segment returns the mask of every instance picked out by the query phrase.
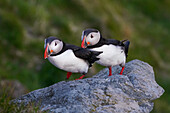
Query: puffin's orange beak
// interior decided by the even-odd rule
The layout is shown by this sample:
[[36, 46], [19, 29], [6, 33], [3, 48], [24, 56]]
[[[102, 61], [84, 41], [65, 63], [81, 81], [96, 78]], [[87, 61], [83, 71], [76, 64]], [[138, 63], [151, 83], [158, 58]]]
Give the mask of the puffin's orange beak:
[[48, 44], [47, 44], [44, 54], [44, 59], [48, 58]]
[[85, 35], [81, 44], [81, 47], [84, 48], [85, 48], [85, 37], [86, 39]]

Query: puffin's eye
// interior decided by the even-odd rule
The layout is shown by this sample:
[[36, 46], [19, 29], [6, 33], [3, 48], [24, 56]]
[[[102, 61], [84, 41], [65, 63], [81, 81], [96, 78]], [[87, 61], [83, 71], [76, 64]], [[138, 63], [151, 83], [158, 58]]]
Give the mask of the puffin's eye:
[[55, 43], [55, 47], [57, 45], [56, 41]]
[[91, 35], [91, 38], [93, 38], [93, 35]]

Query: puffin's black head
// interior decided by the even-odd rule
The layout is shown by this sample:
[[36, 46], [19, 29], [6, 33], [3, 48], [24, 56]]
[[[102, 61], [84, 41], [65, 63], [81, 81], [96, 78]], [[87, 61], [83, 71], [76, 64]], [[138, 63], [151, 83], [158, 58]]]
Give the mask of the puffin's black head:
[[91, 46], [97, 44], [99, 41], [101, 37], [100, 32], [98, 30], [94, 29], [87, 29], [83, 31], [82, 34], [81, 39], [82, 43], [81, 46], [82, 48], [86, 48], [87, 46]]
[[47, 37], [49, 38], [45, 39], [44, 49], [45, 47], [44, 58], [44, 59], [48, 58], [49, 55], [58, 53], [62, 50], [63, 46], [63, 42], [59, 39], [55, 37], [51, 36], [52, 37]]

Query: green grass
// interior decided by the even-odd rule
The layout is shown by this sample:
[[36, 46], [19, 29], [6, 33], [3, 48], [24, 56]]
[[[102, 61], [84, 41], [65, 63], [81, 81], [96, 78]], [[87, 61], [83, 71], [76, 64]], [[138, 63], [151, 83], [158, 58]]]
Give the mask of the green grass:
[[5, 90], [3, 90], [3, 94], [1, 91], [0, 94], [0, 112], [3, 113], [47, 113], [44, 111], [45, 112], [40, 111], [38, 106], [35, 106], [35, 104], [31, 103], [28, 105], [27, 106], [20, 104], [20, 106], [16, 105], [18, 104], [10, 103], [11, 98]]

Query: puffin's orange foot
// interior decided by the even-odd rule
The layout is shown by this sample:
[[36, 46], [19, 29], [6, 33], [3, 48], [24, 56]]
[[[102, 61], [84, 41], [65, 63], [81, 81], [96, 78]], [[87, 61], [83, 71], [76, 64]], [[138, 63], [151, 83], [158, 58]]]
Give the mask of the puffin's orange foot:
[[122, 67], [122, 69], [120, 73], [121, 76], [123, 73], [123, 71], [125, 67]]
[[109, 67], [109, 75], [107, 76], [111, 76], [112, 74], [112, 67]]
[[85, 75], [83, 75], [79, 78], [74, 80], [79, 80], [83, 78]]

